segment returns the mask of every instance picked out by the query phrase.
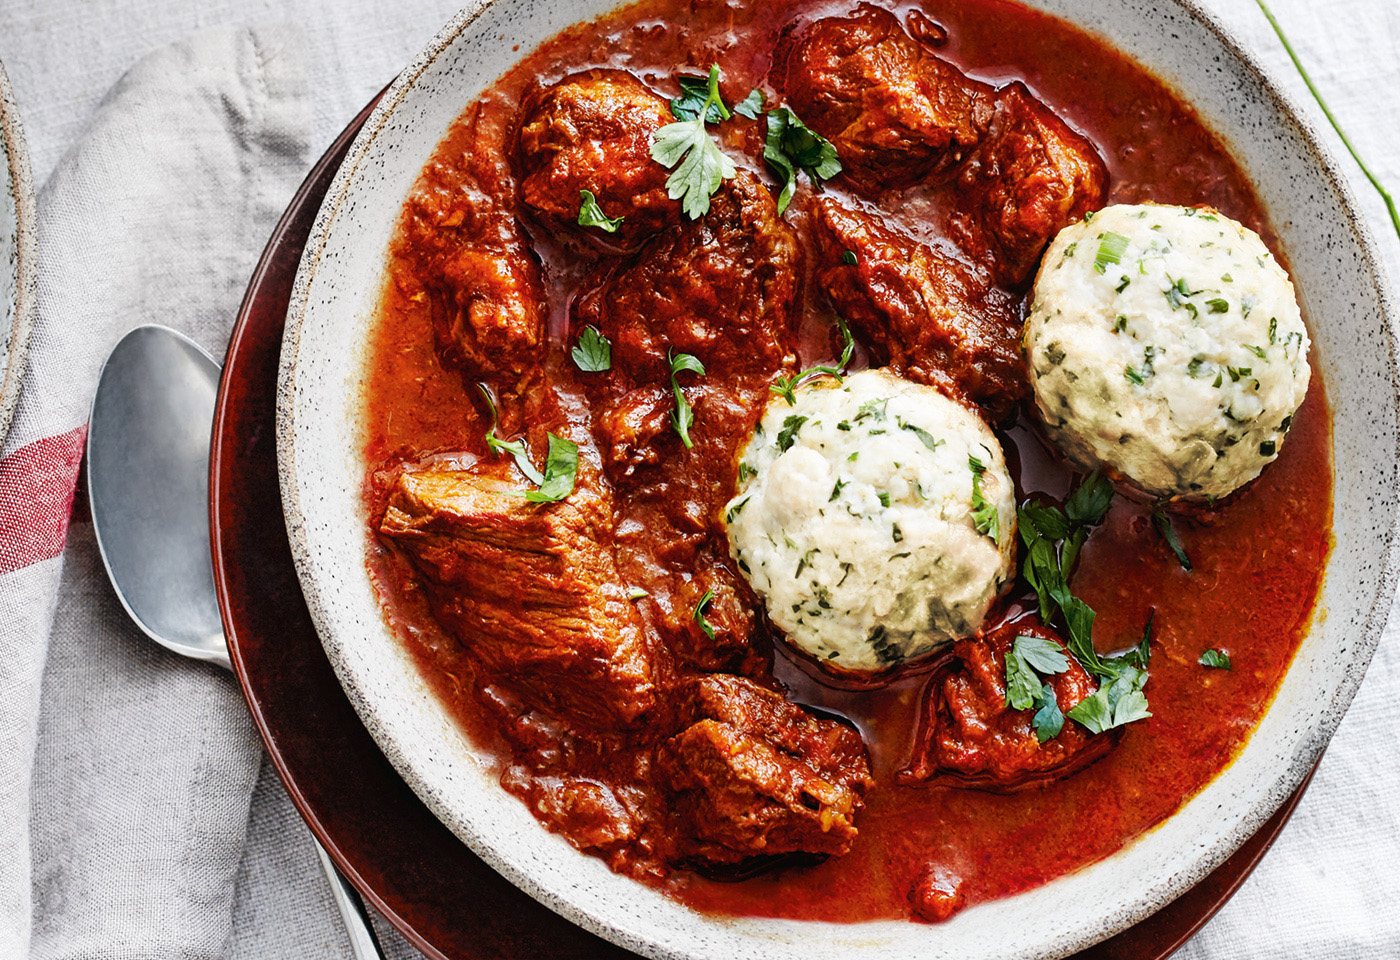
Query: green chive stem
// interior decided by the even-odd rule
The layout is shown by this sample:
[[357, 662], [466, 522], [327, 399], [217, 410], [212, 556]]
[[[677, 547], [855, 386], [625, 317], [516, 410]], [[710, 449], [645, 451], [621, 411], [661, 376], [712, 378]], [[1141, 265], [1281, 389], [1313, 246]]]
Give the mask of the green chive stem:
[[1352, 157], [1384, 201], [1396, 233], [1400, 238], [1400, 214], [1392, 197], [1363, 160], [1318, 90], [1274, 15], [1263, 0], [1255, 0], [1281, 42], [1285, 50], [1303, 79], [1307, 87]]

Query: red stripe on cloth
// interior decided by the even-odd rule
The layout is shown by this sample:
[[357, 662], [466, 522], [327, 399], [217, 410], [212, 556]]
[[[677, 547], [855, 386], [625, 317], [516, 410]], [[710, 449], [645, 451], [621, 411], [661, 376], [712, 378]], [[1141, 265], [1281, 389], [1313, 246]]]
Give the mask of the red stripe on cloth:
[[58, 555], [63, 549], [86, 437], [86, 424], [67, 433], [41, 439], [18, 449], [0, 461], [0, 575]]

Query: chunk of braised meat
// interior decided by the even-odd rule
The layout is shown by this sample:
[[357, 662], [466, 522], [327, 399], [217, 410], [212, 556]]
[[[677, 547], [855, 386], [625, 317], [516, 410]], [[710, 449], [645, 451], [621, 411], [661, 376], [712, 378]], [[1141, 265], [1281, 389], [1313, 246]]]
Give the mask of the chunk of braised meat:
[[980, 406], [993, 423], [1006, 419], [1027, 389], [1018, 343], [1020, 311], [1012, 298], [982, 281], [965, 264], [880, 224], [874, 216], [842, 206], [830, 197], [817, 200], [812, 221], [818, 253], [816, 277], [834, 305], [869, 348], [876, 363], [887, 363], [905, 377], [935, 386], [950, 396]]
[[862, 795], [872, 782], [863, 744], [858, 734], [837, 722], [814, 717], [775, 692], [739, 677], [715, 675], [693, 681], [681, 705], [681, 717], [690, 724], [660, 747], [656, 760], [661, 783], [671, 792], [671, 818], [680, 858], [732, 865], [753, 857], [792, 853], [845, 854], [857, 834], [854, 819], [863, 804]]
[[957, 207], [951, 221], [953, 235], [965, 251], [988, 262], [1000, 283], [1017, 288], [1029, 281], [1049, 240], [1067, 225], [1104, 206], [1109, 174], [1094, 146], [1016, 82], [998, 93], [996, 111], [989, 135], [958, 172]]
[[[607, 265], [589, 281], [574, 307], [574, 333], [586, 325], [595, 326], [612, 341], [612, 369], [602, 374], [580, 376], [585, 389], [625, 425], [614, 428], [632, 447], [649, 446], [654, 435], [669, 432], [670, 356], [687, 353], [698, 357], [707, 368], [704, 377], [682, 374], [682, 382], [704, 403], [706, 386], [727, 396], [764, 396], [771, 376], [793, 361], [793, 322], [797, 285], [798, 247], [793, 229], [779, 216], [769, 190], [748, 171], [741, 171], [713, 196], [709, 212], [698, 220], [682, 222], [660, 234], [627, 263]], [[690, 436], [698, 443], [713, 434], [731, 432], [730, 417], [702, 418], [698, 412]]]
[[511, 677], [525, 702], [580, 725], [605, 728], [631, 723], [651, 711], [656, 698], [650, 641], [609, 548], [610, 524], [604, 505], [585, 489], [558, 503], [532, 504], [514, 493], [523, 485], [505, 460], [465, 470], [404, 471], [391, 489], [380, 532], [404, 550], [428, 582], [437, 618], [493, 673]]
[[[679, 220], [680, 204], [668, 196], [665, 183], [670, 172], [651, 158], [650, 149], [654, 131], [674, 120], [667, 101], [647, 88], [636, 76], [618, 70], [589, 70], [566, 77], [550, 87], [534, 89], [526, 98], [520, 110], [519, 159], [522, 174], [521, 197], [532, 213], [553, 230], [583, 235], [604, 247], [634, 248], [644, 239]], [[582, 190], [590, 190], [606, 217], [624, 220], [615, 234], [578, 226]]]
[[[493, 150], [472, 150], [430, 160], [406, 205], [399, 260], [415, 264], [416, 273], [401, 271], [394, 277], [411, 301], [428, 301], [437, 349], [445, 364], [459, 368], [467, 379], [493, 381], [507, 396], [518, 392], [543, 358], [548, 310], [540, 265], [516, 216], [516, 190], [508, 162]], [[466, 136], [473, 140], [503, 137], [511, 113], [494, 99], [478, 101], [463, 121]]]
[[[1094, 735], [1067, 717], [1059, 734], [1041, 744], [1032, 725], [1033, 710], [1016, 710], [1007, 705], [1005, 657], [1017, 636], [1043, 638], [1065, 647], [1056, 633], [1033, 620], [1021, 620], [1001, 626], [987, 635], [956, 642], [949, 663], [936, 672], [929, 685], [912, 762], [896, 775], [902, 783], [939, 782], [997, 792], [1012, 792], [1045, 785], [1069, 776], [1102, 758], [1118, 740], [1116, 731]], [[1097, 683], [1068, 652], [1069, 670], [1047, 678], [1061, 710], [1067, 712], [1097, 690]]]
[[992, 115], [992, 87], [969, 78], [908, 35], [892, 12], [863, 3], [852, 16], [823, 18], [800, 27], [781, 43], [775, 59], [773, 84], [783, 90], [797, 116], [835, 145], [845, 171], [859, 184], [869, 187], [909, 186], [953, 165], [980, 140]]
[[[734, 492], [737, 456], [767, 402], [771, 379], [795, 364], [794, 323], [799, 255], [794, 232], [778, 215], [771, 193], [751, 174], [743, 170], [719, 189], [705, 217], [667, 228], [628, 261], [603, 267], [574, 306], [574, 335], [586, 324], [596, 326], [612, 343], [611, 370], [578, 375], [593, 410], [593, 424], [608, 475], [619, 491], [618, 557], [630, 582], [645, 590], [659, 630], [684, 663], [699, 669], [751, 673], [767, 657], [754, 647], [754, 598], [730, 562], [718, 512]], [[676, 379], [693, 414], [687, 448], [674, 425], [675, 403], [669, 357], [692, 354], [704, 365], [706, 373], [680, 372]], [[706, 614], [715, 636], [710, 637], [692, 614], [708, 589], [715, 594]]]

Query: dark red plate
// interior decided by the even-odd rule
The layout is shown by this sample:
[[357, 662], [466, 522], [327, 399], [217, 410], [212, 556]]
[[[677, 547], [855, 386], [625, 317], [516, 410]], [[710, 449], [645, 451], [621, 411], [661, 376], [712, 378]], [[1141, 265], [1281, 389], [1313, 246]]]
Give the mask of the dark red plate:
[[[226, 357], [215, 416], [210, 481], [213, 564], [223, 621], [237, 676], [269, 754], [293, 802], [349, 880], [403, 934], [430, 957], [446, 960], [624, 958], [634, 956], [571, 924], [511, 885], [472, 853], [419, 801], [380, 752], [345, 696], [324, 653], [302, 597], [283, 522], [275, 451], [275, 406], [278, 363], [286, 312], [302, 250], [324, 195], [375, 100], [356, 117], [311, 171], [274, 231], [248, 287]], [[1079, 960], [1164, 960], [1212, 917], [1248, 876], [1287, 821], [1308, 783], [1306, 779], [1290, 799], [1240, 850], [1200, 884], [1147, 920], [1079, 955]]]

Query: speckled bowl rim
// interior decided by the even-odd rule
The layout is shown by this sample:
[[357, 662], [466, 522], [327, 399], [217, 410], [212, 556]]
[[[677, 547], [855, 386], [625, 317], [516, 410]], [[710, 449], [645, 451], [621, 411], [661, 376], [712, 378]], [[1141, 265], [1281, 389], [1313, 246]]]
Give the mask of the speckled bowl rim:
[[[1168, 877], [1137, 902], [1101, 916], [1046, 944], [1039, 956], [1049, 960], [1086, 949], [1146, 918], [1205, 878], [1243, 844], [1302, 783], [1326, 747], [1354, 697], [1380, 641], [1400, 576], [1400, 504], [1397, 500], [1384, 534], [1384, 554], [1377, 588], [1342, 679], [1311, 730], [1259, 802], [1208, 847], [1199, 852], [1190, 867]], [[332, 617], [309, 574], [314, 560], [303, 529], [304, 518], [295, 496], [296, 474], [290, 439], [301, 326], [308, 307], [312, 279], [326, 247], [330, 225], [373, 144], [418, 79], [451, 44], [491, 6], [511, 0], [477, 0], [451, 19], [387, 90], [352, 145], [328, 192], [308, 238], [289, 306], [278, 387], [278, 457], [285, 516], [294, 559], [313, 621], [324, 639]], [[1334, 190], [1362, 259], [1362, 274], [1372, 278], [1385, 330], [1391, 408], [1400, 414], [1400, 373], [1396, 361], [1397, 308], [1384, 265], [1377, 253], [1375, 240], [1348, 181], [1309, 116], [1221, 20], [1192, 0], [1163, 0], [1203, 27], [1252, 75], [1269, 99], [1274, 115], [1290, 126], [1315, 167]], [[542, 889], [533, 878], [505, 862], [492, 847], [475, 842], [469, 826], [455, 823], [429, 786], [420, 783], [400, 744], [385, 740], [373, 703], [342, 668], [335, 651], [327, 644], [334, 668], [354, 706], [395, 768], [431, 809], [484, 860], [533, 897], [585, 929], [625, 947], [654, 957], [681, 958], [689, 954], [646, 942]], [[1387, 455], [1400, 463], [1400, 435]]]
[[21, 391], [36, 309], [38, 284], [37, 221], [36, 199], [27, 146], [10, 82], [2, 64], [0, 64], [0, 131], [3, 131], [5, 160], [13, 190], [16, 213], [17, 272], [15, 288], [15, 307], [8, 335], [8, 352], [0, 388], [0, 445], [4, 441], [12, 423]]

